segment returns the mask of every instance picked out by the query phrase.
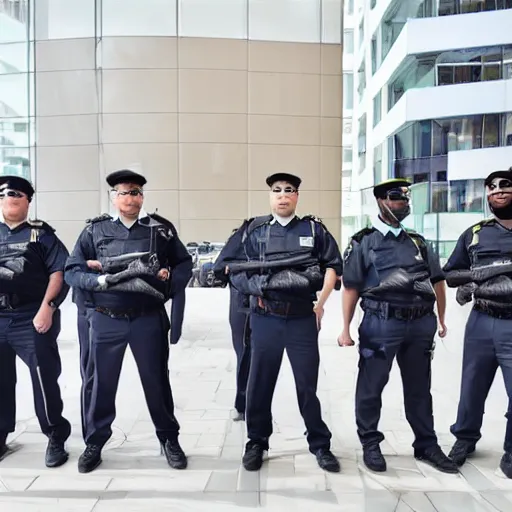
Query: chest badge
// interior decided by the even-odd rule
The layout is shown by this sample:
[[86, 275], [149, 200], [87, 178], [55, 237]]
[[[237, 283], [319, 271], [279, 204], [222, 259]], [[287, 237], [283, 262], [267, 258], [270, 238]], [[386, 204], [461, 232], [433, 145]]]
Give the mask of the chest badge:
[[313, 237], [300, 237], [299, 240], [300, 246], [303, 247], [313, 247], [313, 241], [314, 243]]

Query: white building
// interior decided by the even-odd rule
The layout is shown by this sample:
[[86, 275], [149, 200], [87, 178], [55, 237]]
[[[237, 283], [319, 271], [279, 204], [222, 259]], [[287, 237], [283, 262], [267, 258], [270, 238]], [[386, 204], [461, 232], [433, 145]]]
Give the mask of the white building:
[[440, 247], [441, 254], [448, 252], [461, 231], [484, 216], [483, 178], [491, 171], [510, 167], [512, 163], [512, 13], [512, 0], [356, 0], [354, 19], [355, 45], [353, 59], [354, 81], [352, 190], [362, 190], [360, 201], [363, 215], [371, 211], [374, 204], [370, 186], [389, 177], [407, 177], [415, 184], [413, 195], [413, 214], [409, 219], [410, 224], [433, 240], [445, 241]]

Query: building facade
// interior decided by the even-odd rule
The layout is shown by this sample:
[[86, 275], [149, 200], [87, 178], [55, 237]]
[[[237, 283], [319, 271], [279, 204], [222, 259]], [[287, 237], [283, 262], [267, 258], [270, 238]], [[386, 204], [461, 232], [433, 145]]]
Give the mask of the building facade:
[[448, 254], [461, 231], [486, 215], [483, 179], [490, 171], [511, 167], [512, 161], [512, 0], [361, 0], [357, 5], [354, 24], [357, 32], [354, 54], [354, 123], [352, 188], [361, 191], [359, 214], [363, 223], [374, 207], [371, 185], [387, 177], [405, 177], [413, 182], [413, 214], [407, 221], [433, 240], [438, 240], [441, 254]]
[[23, 175], [32, 179], [37, 190], [32, 213], [51, 223], [70, 248], [87, 218], [109, 210], [109, 198], [104, 176], [115, 169], [130, 168], [147, 176], [146, 206], [175, 222], [184, 241], [210, 240], [223, 241], [244, 218], [268, 212], [268, 193], [264, 178], [274, 171], [289, 171], [303, 176], [299, 214], [318, 214], [338, 238], [340, 234], [342, 145], [342, 0], [93, 0], [0, 0], [0, 173]]

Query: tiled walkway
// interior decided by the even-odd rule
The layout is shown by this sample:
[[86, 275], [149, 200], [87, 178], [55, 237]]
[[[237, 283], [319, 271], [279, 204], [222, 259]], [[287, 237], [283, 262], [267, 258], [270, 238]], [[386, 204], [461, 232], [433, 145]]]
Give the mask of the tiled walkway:
[[[61, 379], [67, 417], [73, 422], [74, 432], [69, 444], [71, 460], [61, 468], [50, 470], [44, 466], [45, 440], [33, 415], [32, 394], [27, 368], [20, 366], [18, 390], [18, 428], [12, 438], [19, 449], [0, 463], [0, 512], [121, 512], [151, 511], [156, 512], [231, 511], [258, 507], [268, 511], [425, 512], [455, 512], [512, 511], [512, 484], [499, 470], [507, 401], [501, 376], [497, 378], [488, 400], [482, 439], [477, 456], [464, 466], [461, 475], [446, 475], [412, 459], [412, 436], [403, 413], [401, 384], [396, 366], [383, 397], [384, 405], [381, 424], [387, 440], [381, 445], [388, 461], [388, 472], [374, 475], [363, 467], [354, 422], [354, 385], [357, 366], [356, 348], [340, 349], [335, 342], [340, 326], [340, 293], [335, 293], [329, 302], [321, 335], [322, 364], [319, 391], [325, 418], [333, 433], [333, 449], [342, 462], [342, 473], [332, 476], [321, 471], [306, 446], [303, 423], [298, 411], [291, 371], [285, 358], [274, 400], [274, 434], [271, 439], [270, 459], [260, 473], [249, 473], [241, 468], [240, 461], [245, 439], [244, 425], [230, 420], [234, 391], [234, 360], [227, 319], [228, 295], [226, 290], [190, 289], [188, 296], [186, 327], [182, 341], [172, 348], [170, 364], [178, 418], [181, 424], [181, 444], [189, 456], [189, 468], [182, 472], [169, 469], [159, 451], [131, 354], [127, 353], [118, 395], [115, 433], [105, 452], [103, 466], [89, 475], [79, 475], [76, 462], [83, 447], [80, 432], [78, 347], [73, 335], [74, 310], [68, 307], [60, 346], [64, 370]], [[448, 450], [452, 442], [449, 427], [455, 416], [459, 388], [462, 336], [467, 310], [463, 310], [452, 301], [449, 308], [449, 338], [437, 344], [433, 373], [433, 389], [437, 429], [441, 444]]]

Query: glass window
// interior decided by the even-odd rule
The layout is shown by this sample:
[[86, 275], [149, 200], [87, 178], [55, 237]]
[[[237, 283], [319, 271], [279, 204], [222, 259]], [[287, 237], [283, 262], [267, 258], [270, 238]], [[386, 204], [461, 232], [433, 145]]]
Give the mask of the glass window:
[[[102, 36], [176, 36], [176, 0], [136, 0], [103, 0], [98, 5], [102, 5], [101, 32]], [[92, 4], [96, 3], [92, 0]]]
[[503, 51], [503, 79], [511, 79], [512, 77], [512, 47], [505, 47]]
[[256, 40], [302, 42], [319, 43], [321, 39], [320, 35], [321, 17], [320, 0], [303, 0], [299, 2], [295, 0], [249, 0], [249, 38]]
[[354, 11], [354, 0], [347, 0], [347, 14], [352, 15], [353, 15]]
[[395, 142], [395, 159], [405, 159], [414, 158], [414, 125], [410, 125], [399, 132], [394, 136]]
[[224, 38], [247, 39], [247, 0], [204, 0], [178, 0], [179, 18], [179, 35], [187, 37], [201, 37]]
[[0, 0], [0, 43], [27, 41], [27, 26], [29, 22], [28, 0], [21, 1], [5, 0]]
[[343, 73], [343, 86], [344, 108], [347, 109], [353, 109], [354, 97], [354, 88], [353, 73]]
[[345, 30], [344, 33], [344, 39], [343, 43], [344, 45], [343, 50], [345, 54], [350, 55], [354, 53], [354, 31], [352, 30]]
[[484, 10], [484, 0], [460, 0], [460, 14], [480, 12]]
[[25, 42], [18, 42], [20, 43], [0, 44], [0, 74], [24, 73], [30, 71], [34, 71], [33, 52], [33, 43]]
[[498, 147], [499, 145], [500, 124], [499, 119], [500, 119], [499, 114], [487, 114], [483, 116], [483, 147], [487, 148], [490, 147]]
[[33, 101], [31, 101], [31, 96], [32, 88], [28, 85], [33, 78], [33, 74], [25, 73], [19, 73], [15, 74], [6, 74], [0, 75], [0, 117], [28, 117], [33, 114]]
[[416, 134], [417, 138], [416, 143], [415, 154], [415, 158], [422, 158], [431, 156], [432, 146], [432, 124], [430, 120], [426, 121], [421, 121], [415, 125], [416, 129]]
[[512, 146], [512, 113], [508, 113], [503, 116], [503, 140], [502, 145], [507, 146]]
[[352, 163], [353, 156], [353, 152], [352, 148], [343, 148], [343, 162], [346, 163]]
[[382, 104], [381, 97], [382, 99], [381, 91], [379, 91], [377, 95], [373, 98], [373, 124], [374, 128], [381, 120], [382, 114]]
[[373, 167], [374, 183], [380, 183], [382, 180], [382, 144], [378, 145], [374, 150]]
[[[44, 1], [36, 1], [31, 4], [35, 6], [35, 40], [94, 37], [96, 31], [95, 10], [95, 0], [46, 0]], [[128, 1], [122, 3], [123, 7], [120, 4], [116, 13], [118, 18], [123, 19], [126, 12], [124, 8], [124, 3], [129, 4]], [[123, 12], [123, 16], [120, 16], [120, 12]]]

